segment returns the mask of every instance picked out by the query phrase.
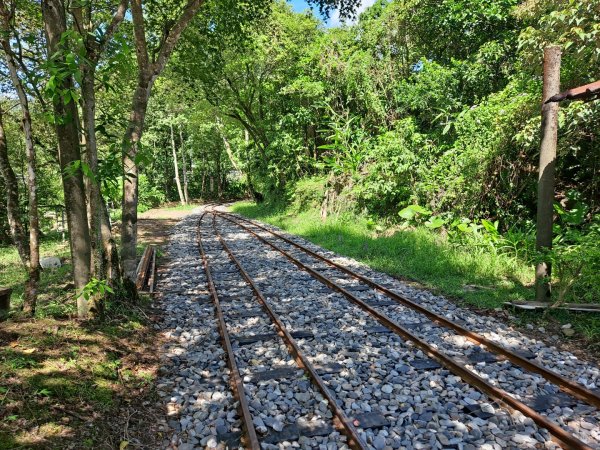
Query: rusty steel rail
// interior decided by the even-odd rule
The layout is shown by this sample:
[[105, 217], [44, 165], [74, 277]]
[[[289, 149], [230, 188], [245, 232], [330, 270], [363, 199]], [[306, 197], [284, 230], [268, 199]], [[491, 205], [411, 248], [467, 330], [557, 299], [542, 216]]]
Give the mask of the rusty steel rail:
[[578, 100], [589, 101], [594, 99], [600, 97], [600, 80], [595, 82], [591, 83], [575, 88], [562, 92], [549, 98], [545, 103], [558, 102], [565, 100]]
[[233, 263], [235, 264], [247, 283], [255, 294], [264, 310], [267, 312], [277, 329], [278, 334], [284, 341], [289, 351], [300, 368], [304, 370], [318, 388], [322, 395], [326, 398], [335, 418], [334, 423], [338, 429], [344, 433], [348, 438], [348, 445], [354, 449], [368, 449], [367, 445], [361, 438], [351, 420], [338, 405], [335, 398], [330, 392], [322, 379], [318, 374], [315, 368], [301, 351], [295, 340], [288, 331], [276, 312], [272, 309], [261, 291], [246, 271], [225, 242], [218, 229], [215, 222], [217, 215], [213, 211], [213, 216], [212, 225], [215, 233], [224, 249]]
[[306, 271], [323, 284], [340, 293], [374, 317], [381, 323], [408, 341], [411, 341], [431, 358], [435, 360], [468, 383], [495, 400], [531, 418], [539, 426], [548, 430], [555, 441], [564, 448], [578, 450], [592, 450], [593, 448], [566, 431], [557, 424], [543, 416], [521, 401], [513, 397], [507, 392], [493, 385], [478, 375], [457, 363], [453, 359], [437, 349], [386, 315], [365, 302], [347, 290], [300, 261], [295, 257], [238, 222], [233, 220], [221, 213], [217, 212], [226, 220], [238, 225], [259, 240], [280, 253], [301, 269]]
[[217, 292], [214, 283], [206, 254], [202, 243], [201, 230], [201, 225], [206, 212], [204, 212], [200, 218], [198, 224], [198, 245], [207, 279], [207, 283], [215, 306], [215, 312], [217, 319], [224, 349], [227, 356], [227, 361], [230, 371], [230, 380], [233, 392], [238, 401], [240, 415], [246, 432], [246, 447], [255, 450], [260, 450], [261, 448], [254, 426], [248, 404], [239, 370], [235, 358], [230, 338], [224, 318]]
[[[509, 350], [478, 333], [467, 329], [445, 317], [405, 297], [400, 295], [370, 279], [343, 266], [287, 238], [279, 233], [270, 230], [247, 219], [241, 218], [241, 220], [251, 224], [279, 238], [293, 246], [353, 277], [401, 304], [422, 314], [437, 324], [453, 330], [477, 344], [483, 346], [490, 351], [531, 372], [539, 374], [549, 381], [557, 385], [562, 391], [571, 395], [590, 405], [600, 408], [600, 394], [590, 390], [580, 384], [567, 379], [558, 373]], [[236, 224], [243, 227], [240, 223]]]

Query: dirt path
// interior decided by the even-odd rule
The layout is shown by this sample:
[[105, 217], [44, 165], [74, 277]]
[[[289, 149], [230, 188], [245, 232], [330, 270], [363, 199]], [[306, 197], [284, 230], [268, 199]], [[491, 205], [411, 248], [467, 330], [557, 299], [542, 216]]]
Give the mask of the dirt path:
[[177, 207], [167, 207], [163, 208], [158, 208], [149, 210], [143, 213], [138, 216], [138, 239], [141, 244], [164, 245], [168, 239], [168, 231], [182, 219], [193, 213], [193, 208], [187, 209], [180, 209]]

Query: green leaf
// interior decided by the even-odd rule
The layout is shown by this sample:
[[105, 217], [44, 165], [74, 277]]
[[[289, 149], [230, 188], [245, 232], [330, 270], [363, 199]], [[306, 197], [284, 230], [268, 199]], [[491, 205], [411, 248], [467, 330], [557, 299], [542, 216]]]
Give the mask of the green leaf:
[[437, 229], [442, 227], [446, 222], [445, 220], [439, 217], [433, 217], [425, 223], [425, 226], [430, 229]]

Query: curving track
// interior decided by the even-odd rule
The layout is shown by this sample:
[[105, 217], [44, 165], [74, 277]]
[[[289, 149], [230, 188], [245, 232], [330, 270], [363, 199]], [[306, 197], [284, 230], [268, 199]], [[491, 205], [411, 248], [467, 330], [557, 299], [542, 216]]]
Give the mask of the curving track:
[[518, 343], [518, 337], [457, 307], [428, 298], [421, 301], [405, 294], [393, 279], [359, 267], [351, 268], [333, 254], [268, 227], [209, 206], [198, 221], [197, 240], [228, 370], [239, 426], [217, 436], [222, 446], [254, 448], [458, 448], [462, 449], [547, 448], [600, 449], [600, 395], [592, 389], [600, 376], [596, 368], [564, 363], [564, 356], [545, 348], [507, 348], [507, 343]]

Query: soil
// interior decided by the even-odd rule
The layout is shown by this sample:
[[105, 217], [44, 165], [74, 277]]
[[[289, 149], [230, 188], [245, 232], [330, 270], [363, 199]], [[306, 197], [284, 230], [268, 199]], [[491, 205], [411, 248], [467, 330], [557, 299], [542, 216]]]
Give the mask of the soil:
[[[160, 448], [163, 437], [158, 427], [158, 420], [165, 412], [154, 386], [159, 365], [158, 354], [162, 341], [154, 326], [160, 319], [147, 300], [142, 304], [117, 306], [112, 308], [103, 322], [81, 321], [59, 315], [30, 319], [17, 318], [0, 323], [0, 448], [13, 449], [21, 448], [92, 449]], [[169, 228], [193, 211], [166, 208], [147, 211], [138, 219], [138, 239], [141, 244], [165, 245], [167, 241]], [[67, 289], [55, 302], [74, 302], [72, 289]]]

